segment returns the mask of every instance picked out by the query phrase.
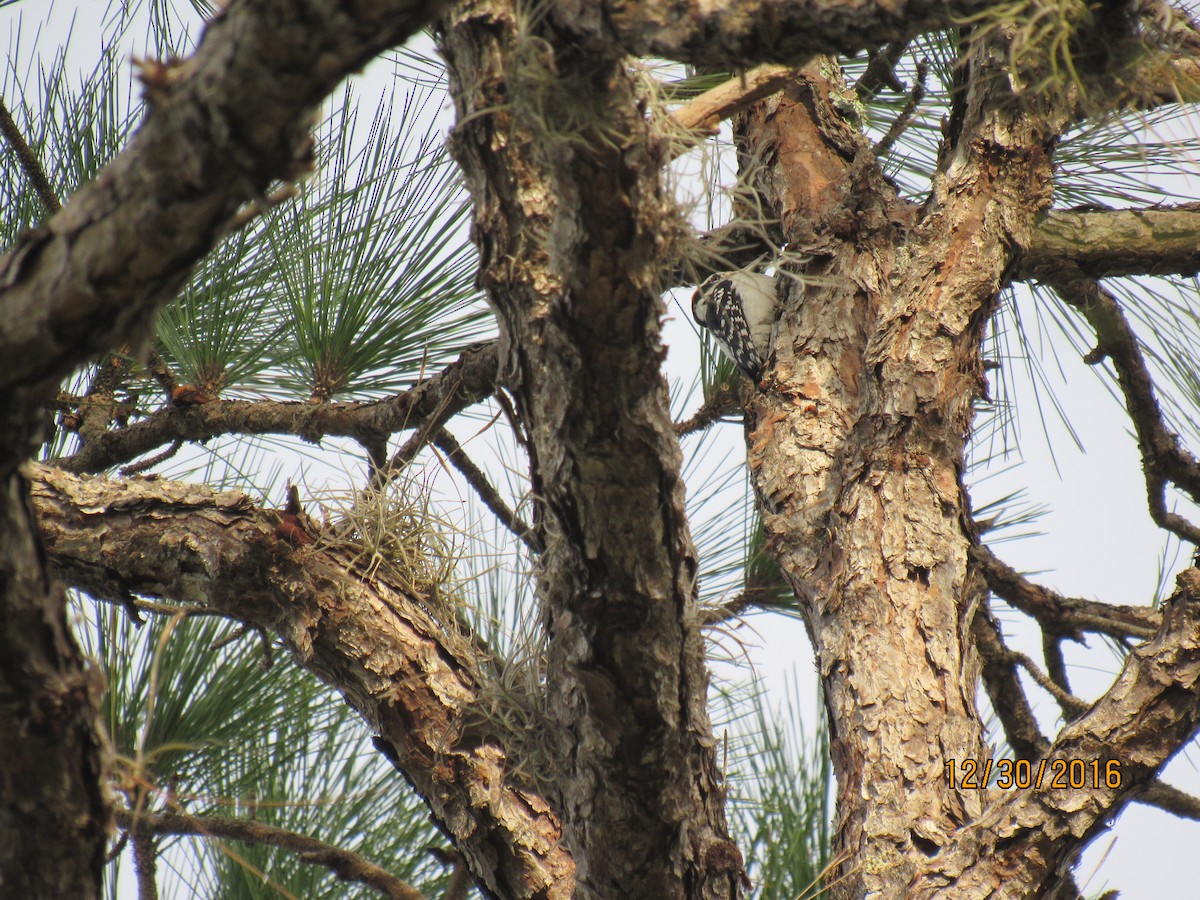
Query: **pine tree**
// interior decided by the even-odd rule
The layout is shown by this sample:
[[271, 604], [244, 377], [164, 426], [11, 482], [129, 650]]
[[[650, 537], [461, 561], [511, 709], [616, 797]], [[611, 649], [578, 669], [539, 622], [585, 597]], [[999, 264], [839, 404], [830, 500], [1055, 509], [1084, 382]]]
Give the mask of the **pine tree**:
[[[548, 897], [979, 897], [1079, 896], [1069, 866], [1131, 799], [1196, 819], [1200, 803], [1157, 778], [1200, 724], [1200, 570], [1182, 563], [1161, 603], [1129, 605], [1067, 597], [1006, 564], [995, 542], [1034, 513], [1016, 497], [989, 498], [982, 478], [1037, 409], [1015, 404], [1033, 311], [1060, 331], [1051, 354], [1082, 356], [1112, 391], [1135, 433], [1151, 520], [1177, 545], [1200, 545], [1196, 410], [1197, 208], [1177, 201], [1196, 141], [1164, 137], [1197, 98], [1197, 25], [1166, 3], [958, 2], [937, 4], [564, 2], [332, 3], [253, 0], [188, 11], [157, 0], [140, 9], [112, 3], [100, 28], [98, 63], [75, 85], [78, 34], [58, 51], [12, 45], [5, 87], [0, 339], [7, 390], [0, 579], [0, 874], [4, 897], [112, 895], [130, 858], [142, 898], [165, 888], [216, 896], [345, 896], [345, 880], [389, 896]], [[782, 307], [761, 381], [745, 380], [704, 335], [695, 384], [664, 378], [664, 317], [685, 317], [690, 287], [730, 267], [772, 274]], [[796, 721], [800, 702], [728, 682], [715, 656], [740, 653], [745, 615], [764, 631], [781, 616], [802, 620], [813, 647], [828, 727]], [[1120, 648], [1119, 672], [1097, 697], [1075, 695], [1063, 646], [1091, 634]], [[376, 104], [349, 75], [379, 56], [392, 81]], [[1013, 609], [1042, 642], [1041, 661], [1013, 649]], [[1032, 684], [1060, 707], [1052, 728], [1035, 716]], [[744, 423], [744, 458], [710, 448]], [[1071, 411], [1042, 384], [1038, 403]], [[419, 50], [428, 24], [438, 58]]]

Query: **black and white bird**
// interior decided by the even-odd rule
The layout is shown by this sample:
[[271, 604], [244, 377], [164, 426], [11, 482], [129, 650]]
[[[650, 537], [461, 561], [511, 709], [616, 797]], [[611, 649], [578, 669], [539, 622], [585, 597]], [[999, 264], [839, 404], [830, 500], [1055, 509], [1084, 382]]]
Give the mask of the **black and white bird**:
[[710, 276], [697, 288], [692, 298], [693, 317], [698, 324], [710, 330], [723, 351], [757, 384], [769, 354], [771, 330], [778, 311], [778, 304], [775, 277], [745, 270], [719, 273]]

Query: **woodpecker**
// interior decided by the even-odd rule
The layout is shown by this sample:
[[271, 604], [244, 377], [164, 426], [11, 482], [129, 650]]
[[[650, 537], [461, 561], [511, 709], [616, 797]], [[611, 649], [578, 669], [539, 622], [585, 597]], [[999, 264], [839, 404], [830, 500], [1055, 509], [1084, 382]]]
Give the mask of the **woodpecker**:
[[693, 317], [698, 324], [710, 330], [723, 351], [757, 384], [768, 356], [771, 330], [778, 311], [776, 284], [774, 276], [744, 270], [712, 274], [697, 288], [692, 299]]

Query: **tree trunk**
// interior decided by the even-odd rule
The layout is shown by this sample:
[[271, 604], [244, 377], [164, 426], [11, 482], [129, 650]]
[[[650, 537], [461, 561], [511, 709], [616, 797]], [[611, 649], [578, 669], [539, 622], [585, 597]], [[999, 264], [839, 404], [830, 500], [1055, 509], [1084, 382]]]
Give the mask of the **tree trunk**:
[[[337, 687], [378, 733], [378, 747], [414, 784], [484, 890], [501, 897], [739, 897], [747, 882], [729, 831], [709, 718], [694, 548], [686, 522], [680, 455], [661, 373], [661, 293], [675, 264], [673, 207], [659, 180], [669, 154], [624, 54], [653, 51], [701, 65], [727, 65], [900, 40], [993, 4], [856, 4], [756, 0], [739, 4], [461, 0], [439, 22], [458, 119], [452, 142], [472, 195], [481, 280], [500, 322], [499, 348], [468, 351], [458, 373], [366, 409], [244, 409], [242, 431], [369, 435], [381, 442], [415, 416], [428, 425], [490, 392], [493, 370], [514, 398], [532, 476], [538, 592], [546, 634], [546, 740], [534, 760], [477, 717], [480, 649], [409, 590], [361, 576], [349, 555], [305, 543], [303, 528], [238, 496], [148, 480], [87, 482], [36, 466], [26, 469], [50, 563], [70, 583], [112, 600], [140, 591], [200, 604], [280, 634], [299, 660]], [[1010, 279], [1071, 268], [1060, 289], [1077, 292], [1104, 352], [1116, 356], [1160, 519], [1166, 478], [1200, 496], [1200, 466], [1164, 428], [1146, 370], [1127, 365], [1137, 341], [1091, 276], [1194, 266], [1194, 242], [1175, 242], [1155, 259], [1130, 245], [1195, 218], [1194, 209], [1134, 219], [1103, 213], [1105, 250], [1079, 251], [1078, 220], [1060, 217], [1034, 241], [1034, 218], [1050, 204], [1052, 150], [1075, 100], [1025, 91], [1001, 26], [969, 46], [929, 198], [919, 205], [899, 197], [874, 155], [834, 61], [814, 60], [783, 93], [755, 106], [737, 126], [742, 151], [794, 257], [781, 265], [784, 305], [765, 382], [747, 394], [748, 458], [772, 553], [795, 591], [817, 654], [838, 781], [837, 870], [827, 879], [830, 897], [1046, 897], [1079, 850], [1196, 730], [1200, 711], [1200, 571], [1187, 569], [1159, 621], [1120, 634], [1158, 634], [1132, 652], [1114, 687], [1056, 738], [1011, 743], [1019, 755], [1120, 763], [1118, 782], [1083, 791], [977, 789], [946, 773], [989, 758], [976, 698], [980, 648], [998, 636], [985, 609], [984, 563], [962, 479], [975, 402], [986, 392], [980, 348], [998, 293]], [[154, 112], [122, 159], [0, 263], [0, 380], [9, 428], [0, 464], [0, 759], [4, 759], [0, 862], [6, 896], [95, 895], [107, 826], [95, 685], [68, 633], [63, 594], [51, 585], [17, 462], [29, 455], [36, 416], [60, 378], [108, 344], [132, 343], [245, 201], [307, 165], [306, 110], [346, 72], [414, 30], [437, 4], [396, 0], [344, 5], [251, 0], [222, 11], [193, 60], [147, 71]], [[154, 422], [98, 435], [81, 468], [115, 466], [136, 443], [212, 437], [217, 413], [166, 409]], [[1020, 684], [1007, 663], [988, 682]], [[516, 770], [538, 773], [538, 786], [517, 783]], [[788, 277], [799, 256], [805, 288]]]
[[548, 633], [547, 699], [553, 757], [545, 761], [576, 867], [577, 897], [731, 897], [744, 877], [741, 856], [729, 837], [707, 706], [707, 677], [697, 611], [697, 558], [686, 525], [680, 455], [660, 366], [664, 234], [670, 207], [661, 190], [662, 148], [650, 130], [622, 49], [608, 40], [584, 41], [506, 1], [456, 3], [442, 22], [440, 40], [447, 60], [459, 123], [451, 142], [473, 195], [482, 280], [501, 323], [501, 380], [514, 396], [527, 433], [544, 548], [537, 587]]
[[98, 897], [110, 816], [100, 782], [105, 765], [98, 704], [103, 685], [99, 672], [87, 666], [67, 622], [65, 591], [49, 578], [29, 502], [27, 483], [18, 473], [7, 476], [0, 502], [0, 691], [0, 795], [0, 896], [18, 898]]
[[830, 891], [834, 897], [902, 897], [958, 827], [980, 815], [982, 793], [949, 785], [945, 764], [984, 758], [982, 726], [975, 703], [979, 667], [970, 634], [982, 585], [969, 564], [969, 508], [961, 482], [973, 403], [984, 390], [980, 353], [984, 329], [1011, 258], [1009, 248], [1025, 243], [1034, 215], [1049, 200], [1049, 162], [1041, 120], [1015, 103], [1002, 112], [975, 83], [931, 199], [920, 211], [895, 196], [861, 132], [838, 109], [842, 84], [834, 62], [810, 66], [796, 86], [748, 115], [743, 128], [747, 156], [768, 162], [760, 186], [775, 206], [790, 246], [809, 256], [812, 287], [792, 290], [775, 345], [776, 363], [771, 388], [753, 398], [750, 461], [771, 547], [801, 600], [817, 657], [831, 723], [831, 747], [838, 784], [837, 858], [845, 860]]

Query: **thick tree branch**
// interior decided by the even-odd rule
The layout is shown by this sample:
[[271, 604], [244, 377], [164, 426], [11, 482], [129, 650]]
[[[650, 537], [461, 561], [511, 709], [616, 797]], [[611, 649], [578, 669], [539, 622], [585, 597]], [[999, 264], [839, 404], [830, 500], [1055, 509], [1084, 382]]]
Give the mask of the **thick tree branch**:
[[1153, 382], [1137, 338], [1115, 297], [1096, 281], [1087, 279], [1051, 279], [1050, 283], [1065, 302], [1082, 312], [1097, 333], [1096, 348], [1084, 358], [1086, 363], [1097, 364], [1107, 357], [1112, 361], [1130, 418], [1135, 428], [1145, 476], [1149, 509], [1154, 523], [1194, 545], [1200, 545], [1200, 528], [1182, 516], [1167, 509], [1165, 494], [1167, 483], [1171, 482], [1195, 502], [1200, 503], [1200, 461], [1183, 446], [1178, 436], [1168, 429], [1159, 407]]
[[654, 56], [708, 66], [749, 67], [766, 62], [800, 66], [821, 53], [852, 53], [896, 41], [904, 41], [924, 32], [951, 27], [997, 4], [980, 0], [874, 2], [870, 0], [747, 0], [734, 4], [705, 2], [701, 0], [611, 0], [597, 5], [593, 0], [573, 0], [562, 5], [568, 10], [568, 20], [583, 26], [594, 36], [613, 38], [633, 55]]
[[350, 550], [294, 547], [283, 538], [278, 513], [256, 509], [246, 496], [157, 480], [84, 480], [40, 464], [28, 468], [42, 539], [56, 573], [70, 584], [95, 595], [119, 600], [131, 594], [167, 597], [218, 612], [281, 636], [301, 664], [338, 689], [374, 729], [394, 762], [425, 799], [439, 824], [489, 891], [504, 896], [570, 897], [573, 865], [547, 803], [531, 791], [511, 785], [505, 777], [515, 766], [490, 730], [471, 718], [478, 689], [479, 649], [454, 626], [452, 609], [440, 620], [427, 610], [428, 599], [391, 584], [382, 570], [370, 578], [358, 577]]
[[1160, 768], [1200, 728], [1200, 570], [1192, 568], [1180, 574], [1176, 594], [1165, 603], [1162, 627], [1154, 639], [1132, 651], [1114, 685], [1085, 715], [1065, 727], [1046, 753], [1046, 760], [1084, 761], [1089, 771], [1094, 760], [1099, 774], [1082, 788], [1055, 789], [1050, 782], [1051, 767], [1046, 768], [1046, 781], [1036, 787], [993, 792], [993, 802], [980, 818], [956, 833], [906, 895], [914, 898], [946, 896], [945, 890], [952, 885], [956, 896], [1025, 897], [1035, 893], [1040, 897], [1075, 854], [1108, 820], [1155, 778]]
[[23, 234], [0, 262], [0, 430], [0, 618], [0, 735], [6, 764], [28, 776], [3, 783], [0, 804], [23, 815], [0, 817], [0, 863], [8, 893], [24, 897], [97, 895], [107, 827], [98, 789], [102, 766], [95, 691], [67, 626], [64, 595], [50, 585], [33, 531], [25, 484], [16, 467], [35, 452], [45, 430], [42, 411], [70, 371], [111, 347], [144, 343], [158, 307], [183, 286], [194, 265], [235, 221], [239, 207], [263, 195], [273, 180], [294, 178], [309, 166], [311, 110], [346, 76], [381, 51], [418, 31], [441, 4], [436, 0], [366, 0], [352, 4], [323, 0], [249, 0], [220, 7], [192, 58], [142, 66], [150, 114], [127, 148], [66, 206], [33, 231]]
[[144, 339], [155, 310], [184, 283], [194, 263], [210, 249], [241, 205], [263, 194], [272, 180], [293, 178], [309, 167], [311, 110], [339, 81], [375, 55], [414, 34], [440, 5], [436, 0], [379, 0], [355, 4], [352, 11], [336, 2], [307, 2], [300, 16], [293, 0], [253, 0], [224, 7], [208, 25], [196, 53], [187, 60], [142, 66], [151, 111], [129, 146], [65, 207], [42, 226], [22, 236], [0, 264], [0, 353], [8, 361], [0, 377], [0, 392], [46, 399], [74, 366], [108, 348]]
[[1134, 275], [1197, 274], [1200, 270], [1200, 203], [1180, 206], [1122, 210], [1061, 210], [1048, 212], [1035, 225], [1030, 244], [1019, 261], [1014, 280], [1040, 279], [1048, 281], [1074, 277], [1109, 277]]
[[[943, 148], [943, 166], [918, 220], [881, 174], [862, 132], [837, 106], [843, 82], [814, 65], [806, 69], [807, 84], [747, 117], [745, 156], [781, 162], [759, 180], [790, 241], [813, 257], [805, 271], [819, 286], [786, 301], [773, 347], [775, 383], [753, 397], [749, 457], [770, 548], [795, 590], [813, 639], [833, 727], [832, 755], [838, 778], [838, 848], [849, 858], [833, 897], [903, 896], [905, 885], [928, 867], [931, 852], [982, 810], [980, 794], [944, 779], [947, 759], [984, 756], [984, 738], [976, 704], [978, 662], [971, 630], [977, 586], [969, 560], [968, 508], [960, 486], [964, 440], [981, 380], [980, 340], [998, 288], [1012, 260], [1005, 246], [1022, 245], [1039, 205], [1049, 203], [1051, 168], [1045, 149], [1052, 125], [1001, 93], [1001, 79], [984, 76], [963, 87], [953, 133], [958, 145]], [[977, 45], [961, 69], [966, 74], [1005, 55], [1005, 47]], [[921, 741], [908, 739], [913, 721], [921, 721]]]
[[426, 900], [425, 895], [394, 875], [358, 854], [310, 837], [261, 822], [209, 816], [194, 816], [177, 813], [137, 813], [119, 809], [114, 811], [114, 817], [119, 827], [134, 835], [135, 846], [138, 838], [159, 835], [193, 835], [276, 847], [297, 855], [302, 862], [328, 867], [341, 881], [366, 885], [391, 900]]
[[[986, 690], [1004, 730], [1005, 736], [1017, 759], [1035, 762], [1047, 754], [1051, 743], [1041, 732], [1020, 680], [1010, 650], [1004, 644], [998, 627], [989, 610], [979, 610], [973, 622], [973, 630], [983, 661], [982, 674]], [[1183, 818], [1200, 820], [1200, 799], [1157, 780], [1136, 798], [1136, 802], [1161, 809]]]
[[382, 439], [404, 429], [426, 429], [431, 420], [442, 422], [494, 393], [497, 366], [495, 341], [470, 346], [452, 365], [406, 392], [380, 401], [316, 404], [297, 402], [216, 400], [182, 409], [169, 407], [127, 427], [97, 434], [76, 454], [56, 461], [57, 466], [74, 473], [98, 472], [129, 461], [159, 447], [177, 441], [203, 441], [223, 435], [285, 434], [316, 442], [325, 437], [350, 437], [365, 443]]
[[25, 481], [18, 472], [0, 480], [0, 757], [5, 768], [0, 780], [0, 894], [13, 897], [100, 897], [103, 859], [107, 842], [109, 809], [100, 787], [104, 756], [98, 704], [105, 685], [95, 669], [86, 665], [67, 618], [65, 592], [47, 573]]

